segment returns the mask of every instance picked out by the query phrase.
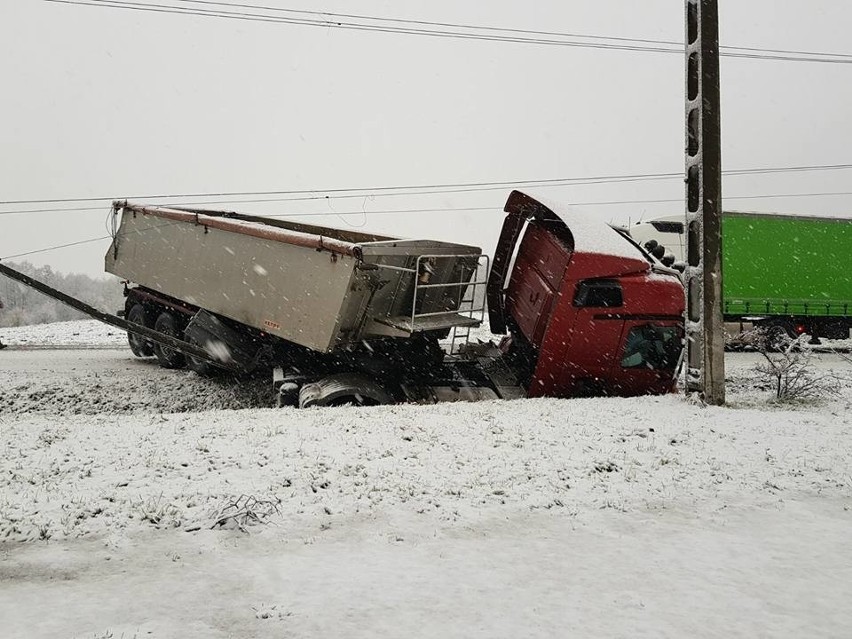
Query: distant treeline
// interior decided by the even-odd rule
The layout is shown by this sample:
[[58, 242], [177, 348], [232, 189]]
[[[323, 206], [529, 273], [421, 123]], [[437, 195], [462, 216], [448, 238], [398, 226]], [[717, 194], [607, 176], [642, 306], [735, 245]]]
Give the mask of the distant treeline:
[[[86, 318], [86, 316], [34, 290], [6, 277], [0, 275], [0, 297], [3, 307], [0, 311], [0, 327], [40, 324]], [[97, 279], [81, 274], [65, 274], [56, 272], [49, 266], [37, 267], [27, 262], [17, 263], [7, 262], [9, 266], [73, 297], [78, 298], [101, 310], [114, 313], [124, 305], [122, 289], [118, 278], [111, 276]]]

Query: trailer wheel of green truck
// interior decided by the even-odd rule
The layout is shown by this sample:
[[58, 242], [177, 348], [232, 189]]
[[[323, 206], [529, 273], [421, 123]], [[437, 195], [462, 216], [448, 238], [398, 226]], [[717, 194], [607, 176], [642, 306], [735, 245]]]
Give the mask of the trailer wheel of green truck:
[[[182, 368], [186, 363], [186, 357], [180, 352], [160, 344], [155, 344], [153, 350], [161, 367], [170, 369], [177, 368]], [[183, 335], [183, 331], [178, 327], [178, 323], [176, 319], [171, 313], [164, 311], [158, 317], [153, 327], [157, 331], [176, 338], [181, 339]]]
[[[136, 357], [149, 357], [154, 355], [153, 345], [150, 341], [139, 335], [134, 333], [128, 332], [128, 342], [131, 350]], [[136, 303], [127, 312], [126, 319], [131, 322], [150, 328], [151, 327], [144, 307], [141, 303]]]
[[794, 325], [790, 322], [779, 320], [766, 321], [758, 325], [765, 330], [766, 338], [766, 344], [769, 350], [776, 351], [782, 350], [788, 346], [790, 342], [798, 337]]
[[828, 339], [850, 339], [850, 324], [846, 321], [842, 319], [837, 319], [839, 320], [827, 321], [821, 326], [821, 334]]

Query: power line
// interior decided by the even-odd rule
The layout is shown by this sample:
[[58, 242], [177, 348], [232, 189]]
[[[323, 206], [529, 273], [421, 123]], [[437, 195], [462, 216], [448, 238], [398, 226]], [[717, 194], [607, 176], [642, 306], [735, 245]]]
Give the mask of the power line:
[[[230, 197], [278, 195], [302, 195], [322, 193], [329, 194], [345, 194], [352, 193], [351, 197], [379, 196], [386, 193], [395, 194], [400, 191], [404, 195], [415, 195], [431, 193], [443, 193], [450, 189], [476, 189], [489, 190], [493, 188], [508, 188], [514, 186], [534, 186], [538, 187], [550, 185], [562, 186], [567, 185], [627, 180], [668, 179], [682, 177], [682, 172], [611, 176], [599, 176], [579, 178], [558, 178], [539, 180], [523, 180], [455, 183], [344, 188], [230, 192], [142, 195], [122, 197], [106, 196], [87, 198], [68, 198], [0, 201], [0, 205], [39, 204], [70, 202], [90, 202], [99, 201], [110, 202], [116, 199], [130, 199], [134, 200], [208, 197]], [[327, 195], [312, 195], [303, 199], [329, 199]], [[422, 191], [417, 193], [408, 193], [413, 190]], [[846, 168], [852, 168], [850, 163]]]
[[111, 236], [105, 236], [59, 245], [49, 247], [16, 254], [3, 257], [2, 260], [8, 260], [56, 250], [95, 242], [104, 240], [111, 239]]
[[335, 18], [341, 18], [424, 26], [441, 27], [531, 35], [581, 38], [587, 39], [662, 45], [683, 46], [683, 42], [583, 34], [577, 33], [546, 31], [477, 25], [432, 21], [392, 18], [381, 16], [373, 16], [322, 11], [301, 10], [241, 3], [219, 2], [203, 0], [172, 0], [185, 4], [222, 6], [232, 8], [247, 8], [274, 12], [306, 15], [323, 16], [328, 20]]
[[[13, 259], [51, 251], [71, 247], [107, 240], [113, 239], [114, 235], [107, 235], [88, 239], [42, 248], [29, 251], [17, 254], [1, 257], [0, 261]], [[143, 233], [153, 231], [168, 226], [172, 226], [181, 223], [176, 221], [165, 222], [165, 223], [152, 226], [142, 231]]]
[[[368, 215], [383, 214], [404, 214], [434, 212], [455, 213], [467, 211], [494, 211], [499, 207], [469, 207], [455, 208], [446, 208], [364, 211], [348, 211], [315, 213], [288, 213], [265, 215], [259, 216], [272, 218], [285, 217], [296, 218], [300, 217]], [[723, 200], [737, 200], [793, 198], [829, 196], [850, 196], [852, 192], [816, 192], [812, 193], [772, 194], [733, 196], [724, 197]], [[572, 207], [624, 205], [662, 203], [682, 203], [684, 198], [668, 198], [666, 199], [654, 199], [611, 201], [572, 202], [568, 205]], [[113, 235], [107, 235], [75, 242], [58, 245], [7, 256], [0, 259], [7, 260], [100, 241], [111, 239]], [[177, 222], [170, 222], [161, 225], [157, 225], [146, 230], [151, 231], [162, 227], [177, 224]], [[19, 211], [16, 213], [26, 213], [35, 211]], [[59, 212], [65, 209], [52, 209]], [[215, 204], [214, 201], [206, 204]], [[15, 212], [4, 212], [10, 214]]]
[[[444, 213], [494, 211], [500, 206], [490, 206], [486, 207], [445, 207], [435, 208], [364, 210], [274, 214], [258, 213], [260, 217], [314, 217], [344, 215], [407, 214], [416, 213]], [[842, 192], [822, 192], [725, 196], [723, 200], [770, 199], [846, 196], [852, 196], [852, 190]], [[683, 197], [677, 198], [602, 201], [570, 202], [569, 206], [600, 206], [683, 202]], [[103, 206], [98, 207], [66, 207], [4, 211], [0, 212], [0, 216], [7, 215], [38, 214], [55, 212], [60, 213], [102, 211]], [[256, 203], [271, 203], [290, 200], [277, 199], [266, 199], [230, 200], [171, 203], [176, 207]]]
[[[459, 23], [404, 19], [320, 11], [301, 10], [243, 3], [221, 2], [209, 0], [172, 0], [184, 4], [219, 6], [231, 8], [243, 8], [291, 14], [323, 16], [327, 19], [342, 18], [401, 24], [411, 24], [424, 26], [439, 27], [529, 35], [611, 41], [684, 47], [684, 42], [668, 40], [632, 38], [570, 32], [548, 31], [478, 25]], [[786, 54], [792, 55], [849, 58], [852, 54], [748, 47], [721, 45], [720, 50]]]
[[0, 212], [0, 216], [5, 215], [11, 215], [35, 213], [68, 212], [84, 212], [99, 211], [103, 210], [103, 206], [96, 207], [64, 207], [48, 208], [34, 209], [18, 210], [4, 211]]
[[361, 31], [402, 34], [455, 39], [503, 42], [586, 48], [675, 53], [683, 53], [679, 49], [611, 43], [589, 43], [561, 40], [551, 40], [543, 38], [528, 38], [509, 36], [468, 33], [438, 30], [371, 25], [332, 20], [293, 18], [238, 12], [217, 11], [181, 8], [170, 5], [106, 0], [43, 0], [51, 3], [131, 10], [154, 13], [199, 16], [256, 22], [286, 24]]
[[[362, 210], [338, 212], [336, 211], [301, 213], [269, 214], [257, 214], [263, 217], [303, 217], [372, 214], [378, 213], [383, 214], [423, 213], [432, 212], [468, 212], [494, 210], [494, 206], [489, 207], [452, 207], [384, 210], [372, 211]], [[63, 212], [102, 211], [104, 207], [75, 207], [73, 208], [57, 208], [2, 211], [0, 215], [10, 215], [36, 213]], [[243, 203], [266, 202], [275, 202], [281, 200], [231, 200], [227, 201], [181, 202], [163, 206], [180, 207]]]
[[[235, 11], [211, 10], [197, 7], [191, 8], [172, 5], [118, 0], [44, 0], [53, 3], [129, 10], [167, 14], [186, 15], [307, 26], [447, 38], [584, 48], [683, 54], [683, 45], [672, 41], [609, 37], [596, 35], [586, 35], [480, 26], [340, 14], [301, 11], [255, 5], [206, 2], [191, 3], [241, 8], [251, 8], [269, 12], [284, 12], [336, 17], [332, 19], [290, 17]], [[721, 55], [725, 57], [749, 59], [847, 64], [852, 63], [852, 54], [826, 53], [763, 49], [748, 47], [725, 47]], [[464, 31], [452, 31], [441, 29], [346, 22], [347, 16], [374, 22], [450, 27]], [[555, 35], [561, 38], [571, 37], [598, 40], [594, 42], [549, 38]], [[187, 0], [172, 0], [176, 2], [187, 2]], [[541, 37], [528, 37], [535, 34]]]
[[[388, 186], [347, 188], [287, 190], [170, 194], [122, 196], [105, 196], [86, 198], [61, 198], [0, 201], [1, 206], [90, 202], [110, 202], [114, 200], [161, 200], [186, 198], [265, 196], [293, 196], [322, 193], [335, 195], [311, 195], [304, 197], [281, 197], [269, 201], [291, 201], [324, 200], [350, 198], [373, 198], [392, 195], [407, 196], [495, 190], [516, 187], [553, 187], [576, 186], [642, 181], [651, 181], [683, 178], [683, 172], [656, 173], [527, 180]], [[825, 171], [852, 169], [852, 164], [820, 165], [739, 169], [724, 171], [724, 175], [733, 176]]]
[[[852, 191], [845, 192], [822, 192], [806, 193], [784, 194], [768, 194], [754, 195], [732, 196], [723, 196], [722, 201], [733, 200], [772, 199], [795, 198], [833, 196], [848, 196], [852, 195]], [[618, 205], [641, 204], [664, 203], [680, 203], [684, 202], [684, 197], [679, 198], [655, 199], [610, 201], [574, 202], [569, 206], [605, 206]]]

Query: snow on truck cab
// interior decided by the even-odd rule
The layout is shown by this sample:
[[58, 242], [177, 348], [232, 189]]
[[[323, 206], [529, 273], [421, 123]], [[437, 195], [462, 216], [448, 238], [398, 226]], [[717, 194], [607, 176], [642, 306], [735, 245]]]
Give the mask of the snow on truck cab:
[[[450, 401], [504, 398], [660, 394], [672, 391], [682, 348], [683, 289], [677, 274], [658, 265], [634, 243], [606, 225], [515, 190], [505, 203], [506, 216], [492, 262], [475, 246], [428, 240], [409, 240], [229, 212], [147, 206], [115, 201], [116, 232], [106, 258], [106, 270], [126, 280], [124, 318], [103, 313], [0, 264], [1, 271], [102, 321], [127, 330], [131, 350], [140, 357], [155, 356], [164, 368], [190, 367], [200, 373], [271, 371], [279, 405], [318, 406]], [[470, 339], [470, 330], [485, 322], [486, 301], [491, 333], [500, 337], [499, 343]]]

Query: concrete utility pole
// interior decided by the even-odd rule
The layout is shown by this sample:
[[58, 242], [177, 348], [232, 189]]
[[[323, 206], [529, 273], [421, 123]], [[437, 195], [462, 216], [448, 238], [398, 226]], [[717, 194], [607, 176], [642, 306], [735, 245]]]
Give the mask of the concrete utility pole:
[[721, 302], [722, 286], [721, 239], [721, 144], [718, 0], [686, 0], [686, 210], [687, 232], [686, 309], [686, 387], [688, 391], [699, 392], [707, 403], [718, 405], [725, 403], [724, 334]]

